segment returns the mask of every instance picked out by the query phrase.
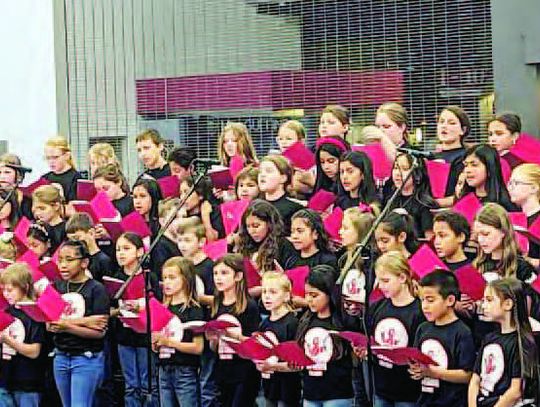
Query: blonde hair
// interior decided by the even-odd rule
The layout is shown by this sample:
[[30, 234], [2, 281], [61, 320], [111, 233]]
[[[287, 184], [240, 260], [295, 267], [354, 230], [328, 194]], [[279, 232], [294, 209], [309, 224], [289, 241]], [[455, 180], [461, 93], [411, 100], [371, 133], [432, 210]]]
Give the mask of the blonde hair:
[[[345, 210], [343, 216], [349, 218], [353, 228], [357, 234], [358, 238], [357, 243], [362, 242], [374, 223], [375, 217], [372, 213], [364, 212], [359, 207], [352, 207]], [[352, 252], [347, 251], [344, 264], [341, 268], [344, 270], [348, 270], [352, 267], [353, 257]], [[358, 256], [355, 266], [360, 270], [363, 268], [362, 256]], [[339, 278], [343, 278], [346, 276], [342, 276]], [[341, 263], [343, 260], [339, 259]]]
[[188, 218], [182, 219], [178, 224], [176, 231], [177, 234], [180, 235], [193, 232], [199, 241], [206, 237], [206, 230], [199, 217], [194, 216]]
[[292, 302], [292, 284], [288, 277], [284, 274], [279, 272], [272, 271], [268, 271], [263, 273], [261, 283], [262, 287], [269, 283], [274, 282], [278, 285], [281, 290], [289, 294], [289, 300], [285, 304], [289, 311], [293, 311], [294, 309]]
[[512, 171], [512, 175], [521, 175], [525, 177], [529, 182], [533, 184], [538, 188], [537, 196], [540, 201], [540, 165], [531, 163], [526, 163], [518, 166]]
[[416, 290], [412, 279], [412, 275], [410, 267], [407, 259], [401, 252], [395, 251], [389, 251], [389, 252], [382, 254], [377, 260], [375, 264], [375, 270], [380, 270], [391, 274], [395, 276], [405, 275], [406, 279], [406, 284], [409, 291], [411, 295], [416, 296]]
[[[176, 256], [168, 259], [162, 266], [162, 271], [166, 268], [174, 268], [184, 278], [184, 288], [186, 291], [187, 302], [184, 304], [184, 308], [195, 306], [200, 306], [197, 300], [196, 277], [196, 273], [194, 263], [190, 260], [180, 256]], [[164, 295], [163, 303], [168, 305], [172, 302], [172, 298]]]
[[160, 218], [164, 218], [169, 215], [169, 214], [172, 209], [176, 209], [179, 205], [180, 204], [180, 200], [181, 199], [172, 197], [170, 198], [164, 199], [159, 201], [158, 206], [158, 217]]
[[225, 134], [228, 132], [232, 132], [236, 139], [238, 154], [242, 156], [245, 161], [244, 165], [257, 163], [257, 157], [250, 133], [247, 128], [243, 123], [235, 122], [228, 122], [219, 135], [217, 152], [218, 154], [218, 158], [223, 165], [228, 166], [230, 162], [230, 157], [228, 157], [223, 146]]
[[279, 128], [278, 133], [283, 128], [289, 129], [295, 132], [296, 136], [297, 136], [298, 140], [302, 140], [306, 138], [306, 131], [304, 126], [300, 121], [296, 120], [288, 120], [281, 124]]
[[108, 164], [113, 164], [120, 167], [120, 165], [115, 153], [114, 148], [108, 143], [96, 143], [90, 147], [88, 154], [89, 158], [97, 162], [97, 167], [102, 167]]
[[10, 232], [4, 232], [0, 237], [0, 257], [11, 261], [15, 261], [17, 257], [17, 248], [14, 242]]
[[24, 263], [16, 263], [7, 267], [0, 275], [0, 284], [3, 285], [10, 284], [22, 290], [25, 296], [32, 300], [36, 299], [35, 298], [35, 293], [33, 285], [33, 280], [32, 275], [28, 266]]
[[50, 138], [46, 141], [45, 146], [46, 147], [54, 148], [59, 149], [64, 153], [69, 153], [68, 164], [72, 167], [70, 168], [76, 169], [76, 168], [68, 141], [65, 137], [61, 136], [57, 136]]
[[[500, 262], [500, 266], [497, 271], [502, 277], [516, 277], [519, 249], [516, 241], [513, 227], [510, 221], [506, 210], [501, 205], [494, 203], [487, 203], [475, 217], [475, 221], [495, 228], [503, 232], [504, 236], [501, 245], [503, 252]], [[479, 247], [477, 256], [472, 264], [482, 273], [490, 270], [486, 270], [486, 264], [488, 257]]]
[[407, 112], [405, 108], [401, 105], [397, 103], [389, 102], [381, 105], [377, 110], [376, 114], [386, 114], [390, 120], [394, 122], [399, 126], [405, 125], [403, 133], [405, 137], [407, 134], [407, 129], [409, 126], [409, 120]]
[[35, 190], [32, 194], [32, 203], [40, 202], [51, 206], [58, 205], [58, 214], [63, 218], [63, 205], [64, 199], [60, 190], [56, 187], [52, 185], [42, 185]]

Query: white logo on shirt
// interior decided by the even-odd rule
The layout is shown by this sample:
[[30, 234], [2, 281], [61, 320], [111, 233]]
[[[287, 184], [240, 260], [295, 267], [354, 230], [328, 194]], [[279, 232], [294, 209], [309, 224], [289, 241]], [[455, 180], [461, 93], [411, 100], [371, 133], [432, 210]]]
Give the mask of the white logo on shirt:
[[[376, 325], [374, 339], [380, 345], [395, 348], [408, 347], [409, 337], [406, 328], [400, 320], [396, 318], [384, 318]], [[378, 355], [379, 363], [382, 367], [391, 368], [393, 367], [393, 363], [387, 358], [381, 355]]]
[[84, 297], [79, 293], [75, 292], [71, 292], [62, 294], [62, 297], [67, 304], [61, 316], [61, 319], [76, 319], [84, 317], [86, 309]]
[[[184, 332], [183, 325], [181, 321], [178, 316], [174, 316], [165, 327], [161, 330], [161, 334], [166, 338], [170, 338], [178, 342], [181, 342], [183, 337]], [[170, 358], [172, 354], [174, 354], [176, 350], [173, 348], [163, 346], [159, 348], [159, 358]]]
[[305, 335], [304, 340], [304, 349], [307, 356], [315, 362], [315, 364], [308, 367], [309, 374], [315, 376], [320, 376], [326, 370], [326, 366], [333, 354], [333, 344], [332, 339], [329, 333], [325, 328], [316, 327], [308, 330]]
[[493, 343], [484, 347], [482, 354], [481, 373], [480, 377], [481, 377], [480, 389], [483, 395], [486, 396], [490, 393], [493, 392], [496, 385], [502, 377], [505, 369], [505, 365], [503, 349], [499, 344]]
[[[14, 318], [16, 319], [3, 331], [9, 336], [14, 339], [15, 342], [19, 343], [23, 343], [26, 335], [24, 324], [18, 318]], [[2, 359], [7, 360], [11, 359], [17, 352], [13, 348], [8, 345], [4, 343], [2, 347]]]
[[[441, 368], [446, 369], [448, 368], [448, 356], [446, 351], [441, 343], [436, 339], [428, 339], [421, 343], [421, 351], [428, 356], [440, 366]], [[425, 377], [422, 381], [422, 392], [433, 393], [435, 388], [438, 388], [440, 385], [440, 380], [428, 377]]]
[[[225, 341], [220, 337], [218, 344], [218, 350], [219, 358], [223, 360], [229, 359], [228, 360], [232, 359], [235, 352], [233, 348]], [[222, 314], [216, 319], [219, 320], [230, 322], [238, 326], [236, 327], [227, 328], [227, 332], [231, 332], [231, 334], [236, 335], [242, 335], [242, 330], [241, 325], [238, 319], [234, 316], [230, 314]]]

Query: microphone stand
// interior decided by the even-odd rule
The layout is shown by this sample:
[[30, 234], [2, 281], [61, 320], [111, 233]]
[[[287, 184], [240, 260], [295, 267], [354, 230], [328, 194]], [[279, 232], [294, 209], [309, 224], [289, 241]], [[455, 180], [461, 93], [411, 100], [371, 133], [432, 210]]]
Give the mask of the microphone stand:
[[145, 279], [145, 287], [144, 292], [145, 300], [146, 334], [145, 332], [148, 350], [147, 355], [147, 385], [148, 387], [147, 400], [150, 404], [152, 400], [152, 366], [151, 313], [149, 304], [151, 290], [150, 271], [143, 269], [144, 265], [148, 263], [152, 252], [156, 246], [176, 217], [177, 213], [184, 205], [208, 171], [208, 166], [201, 165], [202, 170], [198, 172], [193, 185], [184, 198], [180, 202], [177, 208], [169, 214], [164, 223], [160, 228], [155, 238], [151, 243], [148, 250], [139, 260], [135, 270], [122, 285], [114, 297], [115, 300], [119, 300], [132, 280], [139, 272], [142, 268]]
[[375, 259], [373, 247], [369, 244], [376, 230], [379, 225], [390, 211], [393, 203], [400, 194], [408, 180], [412, 177], [413, 172], [419, 165], [418, 156], [410, 154], [413, 160], [410, 172], [403, 180], [401, 186], [395, 190], [363, 239], [357, 247], [346, 267], [342, 271], [338, 280], [338, 284], [342, 283], [346, 277], [348, 272], [361, 256], [368, 261], [364, 262], [368, 267], [364, 268], [365, 282], [366, 280], [365, 293], [364, 317], [362, 320], [362, 324], [367, 337], [367, 352], [368, 374], [368, 398], [371, 403], [373, 400], [373, 380], [372, 359], [373, 355], [371, 346], [371, 335], [366, 321], [369, 311], [369, 298], [375, 283], [374, 262]]

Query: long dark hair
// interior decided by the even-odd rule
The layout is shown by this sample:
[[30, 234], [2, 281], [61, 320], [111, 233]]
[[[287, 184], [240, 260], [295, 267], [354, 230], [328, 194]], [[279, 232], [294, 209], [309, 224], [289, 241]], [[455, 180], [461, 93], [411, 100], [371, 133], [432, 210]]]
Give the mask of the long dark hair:
[[[322, 142], [316, 150], [315, 154], [315, 158], [317, 170], [317, 174], [314, 188], [314, 192], [315, 192], [321, 189], [336, 193], [337, 191], [337, 182], [329, 178], [324, 172], [321, 165], [320, 160], [320, 156], [321, 150], [329, 154], [334, 157], [339, 161], [342, 154], [350, 149], [349, 144], [343, 139], [339, 138], [339, 142], [344, 145], [345, 149], [339, 147], [335, 144]], [[339, 173], [338, 171], [337, 177], [339, 177]], [[332, 139], [329, 136], [328, 139]]]
[[392, 211], [382, 220], [378, 227], [391, 236], [398, 237], [402, 232], [406, 234], [406, 238], [404, 244], [405, 247], [410, 254], [415, 253], [418, 248], [418, 241], [414, 229], [414, 222], [412, 217], [407, 213]]
[[323, 224], [323, 221], [320, 214], [311, 209], [300, 209], [293, 215], [291, 220], [298, 219], [304, 220], [309, 228], [317, 233], [318, 237], [315, 244], [318, 249], [322, 251], [329, 251], [329, 239]]
[[[332, 323], [336, 329], [340, 329], [343, 325], [339, 317], [339, 309], [338, 305], [335, 301], [334, 290], [337, 278], [337, 272], [332, 266], [326, 265], [317, 265], [311, 269], [305, 283], [325, 293], [329, 298], [329, 305]], [[302, 347], [304, 344], [304, 338], [310, 327], [311, 322], [317, 315], [308, 309], [299, 321], [299, 323], [295, 339]], [[342, 341], [332, 338], [333, 344], [333, 352], [332, 359], [340, 359], [344, 353], [344, 349]]]
[[[235, 285], [236, 300], [233, 307], [232, 312], [233, 315], [238, 316], [246, 310], [249, 297], [245, 275], [241, 280], [236, 282]], [[231, 269], [236, 273], [244, 273], [243, 257], [238, 254], [226, 254], [215, 262], [214, 268], [220, 264], [223, 264]], [[212, 317], [215, 317], [220, 306], [223, 302], [223, 293], [218, 291], [215, 289], [214, 294], [214, 298], [211, 310]]]
[[[261, 199], [255, 199], [249, 205], [243, 215], [239, 230], [239, 252], [245, 256], [251, 256], [254, 252], [258, 252], [257, 261], [257, 268], [262, 271], [274, 270], [274, 259], [277, 259], [280, 249], [279, 245], [284, 234], [284, 225], [280, 215], [276, 208], [270, 203]], [[268, 229], [267, 235], [261, 243], [255, 242], [248, 232], [246, 224], [246, 221], [249, 216], [254, 216], [267, 223]]]
[[[418, 159], [416, 167], [413, 167], [414, 161], [413, 157], [411, 155], [403, 153], [398, 153], [394, 161], [394, 167], [396, 167], [398, 158], [405, 157], [410, 168], [412, 168], [412, 177], [414, 185], [414, 190], [412, 198], [421, 205], [430, 209], [438, 208], [439, 206], [433, 198], [429, 177], [425, 163], [423, 159]], [[394, 189], [396, 188], [392, 180], [392, 185]]]
[[[496, 149], [486, 144], [480, 144], [467, 149], [465, 156], [465, 160], [469, 157], [473, 155], [477, 157], [482, 162], [486, 169], [486, 174], [485, 189], [487, 194], [486, 201], [498, 203], [508, 210], [512, 209], [515, 207], [512, 203], [503, 178], [500, 162], [500, 158]], [[475, 188], [472, 187], [465, 183], [461, 193], [460, 198], [471, 192], [475, 192]]]
[[[141, 176], [135, 183], [132, 188], [132, 194], [136, 186], [141, 186], [146, 190], [149, 195], [151, 199], [151, 205], [150, 210], [148, 216], [150, 225], [154, 227], [159, 224], [159, 215], [158, 211], [159, 207], [159, 203], [163, 198], [161, 190], [158, 184], [155, 179], [149, 177]], [[153, 233], [158, 231], [151, 230]]]
[[[359, 169], [362, 174], [363, 178], [359, 186], [358, 194], [360, 201], [369, 204], [374, 203], [377, 199], [377, 192], [373, 175], [372, 163], [368, 156], [364, 152], [356, 151], [349, 151], [341, 155], [340, 160], [340, 166], [342, 162], [350, 162], [355, 167]], [[349, 195], [349, 193], [342, 188], [341, 179], [338, 183], [338, 195]]]

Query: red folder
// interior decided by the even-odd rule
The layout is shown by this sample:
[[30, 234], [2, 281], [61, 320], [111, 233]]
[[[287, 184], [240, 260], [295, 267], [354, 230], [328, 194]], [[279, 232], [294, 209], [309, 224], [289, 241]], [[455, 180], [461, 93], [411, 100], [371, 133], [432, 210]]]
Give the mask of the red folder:
[[212, 260], [215, 261], [226, 254], [228, 249], [227, 246], [227, 238], [222, 239], [207, 243], [203, 246], [203, 250], [208, 257]]
[[77, 181], [77, 200], [90, 201], [94, 198], [97, 193], [96, 189], [95, 189], [93, 181], [89, 180], [79, 179]]
[[245, 257], [243, 260], [244, 271], [245, 273], [245, 278], [248, 288], [251, 288], [261, 286], [261, 276], [254, 263], [249, 258]]
[[246, 199], [242, 200], [237, 200], [226, 202], [220, 205], [220, 209], [223, 223], [226, 235], [231, 235], [229, 234], [234, 233], [239, 226], [243, 215], [250, 203], [250, 201]]
[[3, 331], [11, 325], [15, 320], [15, 318], [10, 314], [2, 310], [1, 312], [0, 310], [0, 331]]
[[311, 150], [301, 141], [297, 141], [292, 145], [284, 150], [282, 155], [288, 159], [293, 167], [301, 169], [306, 171], [315, 166], [316, 164], [315, 160], [315, 156]]
[[84, 212], [90, 215], [95, 223], [100, 223], [102, 219], [111, 220], [117, 219], [120, 220], [120, 215], [104, 191], [103, 191], [96, 194], [94, 198], [90, 202], [82, 201], [73, 201], [71, 202], [74, 208], [77, 212]]
[[372, 164], [374, 178], [378, 180], [386, 180], [391, 176], [393, 167], [393, 162], [389, 158], [383, 148], [379, 142], [365, 145], [353, 145], [352, 148], [353, 151], [362, 151], [369, 157]]
[[[151, 332], [160, 332], [170, 321], [175, 315], [166, 307], [154, 298], [151, 298], [149, 303], [151, 318]], [[142, 309], [139, 313], [132, 316], [120, 316], [119, 319], [128, 326], [138, 333], [146, 333], [147, 328], [146, 319], [146, 311]]]
[[138, 234], [142, 239], [151, 235], [151, 231], [145, 219], [137, 211], [133, 211], [119, 221], [106, 219], [102, 219], [101, 222], [113, 241], [117, 239], [123, 232], [130, 232]]
[[10, 305], [6, 299], [5, 298], [2, 292], [0, 290], [0, 310], [2, 310], [2, 311], [9, 307]]
[[215, 319], [207, 322], [201, 321], [192, 321], [184, 324], [184, 328], [189, 329], [195, 334], [199, 334], [207, 332], [221, 332], [225, 331], [230, 328], [238, 327], [238, 325], [228, 321]]
[[241, 342], [237, 342], [228, 340], [227, 337], [222, 337], [240, 358], [251, 360], [265, 360], [273, 355], [272, 349], [266, 347], [259, 343], [255, 337], [251, 337]]
[[[332, 331], [331, 333], [335, 334], [351, 343], [351, 345], [355, 347], [366, 348], [368, 343], [368, 339], [367, 336], [358, 332], [348, 331]], [[375, 346], [375, 341], [371, 338], [371, 344]]]
[[176, 175], [169, 176], [163, 177], [157, 180], [158, 185], [159, 184], [162, 194], [164, 198], [175, 197], [179, 197], [180, 180]]
[[436, 254], [430, 247], [428, 244], [423, 244], [416, 252], [414, 255], [409, 258], [409, 263], [411, 270], [418, 279], [422, 278], [436, 269], [448, 270], [447, 266], [442, 262]]
[[335, 241], [340, 241], [341, 239], [339, 233], [343, 219], [343, 211], [340, 207], [336, 207], [329, 216], [326, 217], [323, 222], [324, 227], [328, 234], [331, 239]]
[[281, 360], [298, 366], [305, 367], [315, 364], [305, 353], [303, 348], [295, 341], [289, 341], [278, 344], [274, 348], [274, 354]]
[[29, 184], [30, 185], [20, 187], [20, 190], [24, 193], [22, 194], [31, 198], [32, 194], [38, 187], [51, 184], [52, 183], [44, 178], [40, 177], [39, 179]]
[[49, 284], [35, 302], [21, 302], [17, 303], [17, 307], [27, 314], [31, 318], [38, 322], [48, 322], [57, 321], [61, 316], [67, 304], [62, 298], [60, 294]]
[[529, 241], [526, 235], [520, 232], [520, 230], [527, 230], [527, 216], [522, 212], [508, 212], [509, 219], [515, 230], [515, 234], [516, 240], [520, 249], [522, 253], [526, 255], [529, 250]]
[[59, 269], [58, 268], [57, 263], [52, 260], [53, 259], [48, 259], [47, 261], [41, 262], [39, 268], [43, 273], [50, 281], [54, 281], [60, 277]]
[[334, 204], [336, 200], [336, 195], [331, 192], [327, 191], [323, 189], [318, 190], [311, 198], [308, 203], [308, 208], [312, 209], [318, 212], [323, 212], [330, 207], [330, 205]]
[[438, 365], [432, 358], [422, 353], [419, 349], [411, 347], [395, 348], [389, 348], [383, 347], [375, 346], [372, 348], [374, 354], [383, 356], [391, 360], [391, 362], [397, 365], [408, 365], [412, 361], [426, 366], [433, 365]]
[[446, 193], [446, 188], [448, 181], [451, 166], [449, 163], [437, 161], [427, 160], [426, 165], [432, 192], [434, 198], [441, 198], [445, 197]]
[[241, 156], [237, 155], [235, 155], [235, 156], [231, 158], [229, 165], [230, 174], [234, 181], [236, 181], [236, 179], [237, 175], [241, 172], [244, 167], [244, 160]]
[[481, 300], [483, 298], [484, 290], [486, 286], [486, 281], [478, 270], [471, 265], [466, 265], [455, 271], [455, 275], [458, 281], [460, 289], [462, 293], [467, 295], [475, 301]]
[[503, 180], [506, 186], [511, 176], [512, 170], [512, 169], [510, 165], [507, 160], [501, 157], [499, 160], [500, 162], [501, 169]]
[[471, 226], [474, 222], [475, 217], [478, 211], [481, 209], [482, 205], [480, 201], [475, 194], [471, 192], [462, 198], [454, 205], [453, 210], [458, 213], [462, 214], [468, 221]]
[[369, 303], [372, 304], [373, 304], [385, 298], [383, 293], [377, 286], [375, 289], [374, 287], [369, 296]]
[[[540, 217], [537, 217], [533, 223], [528, 227], [528, 237], [533, 241], [538, 244], [540, 244]], [[522, 232], [521, 229], [520, 232]]]
[[520, 160], [529, 163], [534, 163], [540, 165], [540, 156], [538, 153], [540, 150], [540, 140], [536, 139], [535, 137], [525, 133], [522, 133], [517, 139], [513, 147], [508, 151]]
[[[141, 273], [135, 276], [128, 285], [123, 293], [122, 298], [124, 300], [136, 300], [144, 297], [144, 285], [145, 287], [144, 275]], [[103, 283], [110, 297], [113, 298], [116, 294], [120, 288], [125, 282], [124, 280], [114, 278], [107, 276], [103, 276]]]
[[309, 275], [310, 269], [308, 266], [301, 266], [288, 270], [286, 270], [285, 273], [291, 282], [292, 286], [292, 292], [293, 296], [305, 297], [305, 282], [308, 275]]
[[38, 281], [45, 276], [48, 280], [53, 281], [59, 278], [60, 276], [57, 265], [50, 259], [42, 263], [40, 261], [36, 254], [30, 250], [28, 250], [18, 257], [17, 261], [26, 263], [29, 267], [31, 271], [34, 282]]
[[31, 222], [27, 218], [23, 216], [19, 220], [14, 230], [14, 237], [18, 244], [18, 246], [24, 247], [25, 250], [27, 247], [27, 235], [31, 225]]
[[234, 181], [230, 169], [225, 167], [218, 167], [220, 168], [209, 170], [208, 174], [212, 181], [213, 187], [219, 189], [225, 190], [234, 184]]

